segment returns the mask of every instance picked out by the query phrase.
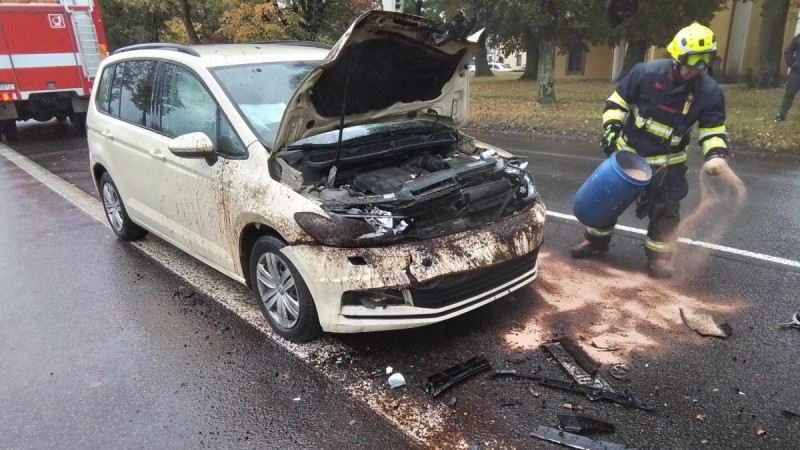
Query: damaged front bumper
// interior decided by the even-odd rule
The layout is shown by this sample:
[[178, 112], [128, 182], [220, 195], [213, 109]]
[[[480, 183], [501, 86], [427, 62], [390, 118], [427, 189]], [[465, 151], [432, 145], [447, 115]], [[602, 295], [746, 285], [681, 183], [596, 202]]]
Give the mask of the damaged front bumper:
[[546, 209], [540, 201], [528, 210], [479, 229], [426, 240], [372, 248], [339, 248], [314, 245], [298, 245], [285, 247], [282, 251], [302, 274], [314, 299], [323, 330], [330, 332], [358, 332], [410, 328], [443, 321], [482, 306], [525, 286], [536, 278], [538, 270], [538, 250], [542, 241]]

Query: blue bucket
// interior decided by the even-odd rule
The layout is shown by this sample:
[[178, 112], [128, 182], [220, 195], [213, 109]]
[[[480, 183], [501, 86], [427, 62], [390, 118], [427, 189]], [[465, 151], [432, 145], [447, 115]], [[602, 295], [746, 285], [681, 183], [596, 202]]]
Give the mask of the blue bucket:
[[615, 222], [620, 215], [630, 206], [642, 191], [649, 183], [652, 177], [652, 170], [645, 160], [633, 152], [625, 151], [618, 151], [604, 161], [585, 182], [576, 194], [573, 206], [573, 212], [580, 222], [589, 227], [600, 228]]

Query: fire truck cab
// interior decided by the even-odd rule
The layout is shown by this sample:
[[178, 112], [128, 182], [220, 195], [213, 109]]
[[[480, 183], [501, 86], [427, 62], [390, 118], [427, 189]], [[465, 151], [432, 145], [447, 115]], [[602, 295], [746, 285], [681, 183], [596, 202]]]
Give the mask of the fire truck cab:
[[16, 137], [16, 122], [32, 119], [43, 122], [55, 118], [60, 121], [69, 120], [76, 131], [85, 133], [85, 121], [89, 97], [98, 66], [107, 53], [106, 42], [99, 10], [95, 0], [0, 0], [0, 131], [8, 138]]

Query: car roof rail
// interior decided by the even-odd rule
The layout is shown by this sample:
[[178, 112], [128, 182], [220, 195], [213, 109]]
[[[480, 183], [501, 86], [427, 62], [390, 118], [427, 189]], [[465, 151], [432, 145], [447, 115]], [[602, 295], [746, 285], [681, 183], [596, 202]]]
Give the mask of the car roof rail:
[[141, 44], [136, 44], [120, 48], [113, 52], [114, 55], [124, 52], [137, 50], [150, 49], [167, 49], [176, 51], [194, 56], [201, 56], [197, 51], [188, 46], [179, 44], [169, 43], [145, 43]]
[[325, 49], [330, 50], [332, 46], [322, 43], [314, 41], [302, 40], [275, 40], [271, 41], [262, 41], [248, 42], [251, 44], [269, 44], [288, 45], [292, 45], [313, 47]]

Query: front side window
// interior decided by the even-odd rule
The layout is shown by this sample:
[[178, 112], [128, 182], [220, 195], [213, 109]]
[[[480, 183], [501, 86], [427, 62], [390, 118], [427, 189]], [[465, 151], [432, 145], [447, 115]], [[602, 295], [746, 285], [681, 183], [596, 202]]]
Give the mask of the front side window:
[[119, 117], [126, 121], [143, 126], [152, 127], [153, 110], [152, 106], [153, 92], [157, 63], [156, 61], [132, 60], [119, 64], [125, 66], [121, 77], [120, 102]]
[[214, 143], [218, 142], [217, 122], [218, 116], [218, 108], [216, 103], [198, 78], [188, 69], [168, 63], [165, 67], [160, 109], [160, 125], [162, 133], [173, 138], [185, 134], [196, 132], [204, 132]]
[[216, 152], [221, 155], [231, 157], [242, 157], [247, 155], [247, 149], [236, 134], [226, 117], [222, 113], [211, 95], [197, 76], [188, 69], [171, 64], [165, 66], [160, 108], [160, 125], [162, 133], [173, 138], [187, 133], [202, 132], [206, 134], [215, 145]]
[[321, 61], [287, 61], [289, 62], [266, 63], [216, 68], [213, 72], [220, 84], [264, 145], [272, 148], [277, 131], [288, 101], [308, 73], [318, 65]]

